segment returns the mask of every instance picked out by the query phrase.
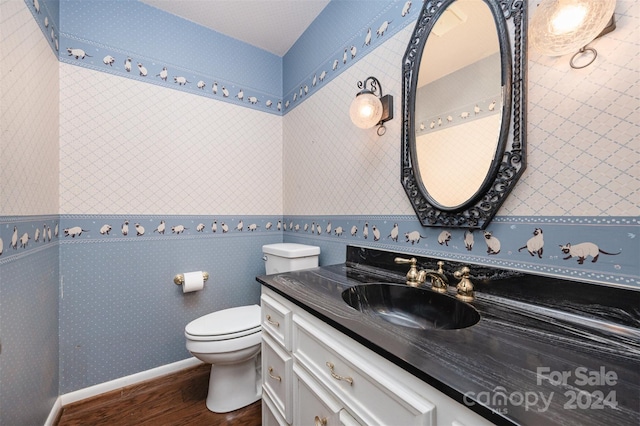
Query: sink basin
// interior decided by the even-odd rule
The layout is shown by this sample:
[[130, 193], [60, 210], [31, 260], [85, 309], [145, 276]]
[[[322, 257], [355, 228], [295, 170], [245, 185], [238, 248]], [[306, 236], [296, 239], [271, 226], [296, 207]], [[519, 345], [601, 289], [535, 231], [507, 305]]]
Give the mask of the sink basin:
[[374, 283], [354, 286], [342, 292], [342, 298], [349, 306], [363, 313], [378, 317], [393, 324], [416, 329], [438, 329], [449, 330], [466, 328], [476, 324], [480, 319], [480, 315], [473, 307], [450, 296], [434, 292], [428, 289], [411, 287], [406, 285], [386, 283]]

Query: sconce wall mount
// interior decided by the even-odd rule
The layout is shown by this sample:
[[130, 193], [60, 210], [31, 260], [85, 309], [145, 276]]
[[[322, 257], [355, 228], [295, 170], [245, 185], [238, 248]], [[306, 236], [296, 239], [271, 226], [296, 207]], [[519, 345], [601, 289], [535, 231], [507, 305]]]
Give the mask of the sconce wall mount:
[[388, 94], [383, 96], [381, 84], [378, 79], [372, 76], [368, 76], [364, 81], [358, 81], [357, 86], [361, 91], [356, 94], [356, 98], [352, 102], [350, 108], [350, 117], [352, 121], [357, 127], [365, 129], [378, 125], [377, 134], [380, 136], [385, 135], [386, 129], [383, 123], [393, 118], [393, 97]]

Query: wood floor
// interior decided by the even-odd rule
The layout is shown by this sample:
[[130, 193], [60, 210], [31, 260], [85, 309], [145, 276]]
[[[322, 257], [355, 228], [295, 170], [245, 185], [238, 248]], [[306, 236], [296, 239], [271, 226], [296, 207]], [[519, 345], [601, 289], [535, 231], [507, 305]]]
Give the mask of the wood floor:
[[210, 365], [203, 364], [183, 371], [123, 388], [65, 406], [57, 423], [58, 426], [95, 425], [126, 426], [147, 426], [172, 425], [189, 426], [212, 425], [256, 426], [261, 425], [261, 401], [231, 413], [219, 414], [210, 412], [206, 407], [205, 403], [208, 387]]

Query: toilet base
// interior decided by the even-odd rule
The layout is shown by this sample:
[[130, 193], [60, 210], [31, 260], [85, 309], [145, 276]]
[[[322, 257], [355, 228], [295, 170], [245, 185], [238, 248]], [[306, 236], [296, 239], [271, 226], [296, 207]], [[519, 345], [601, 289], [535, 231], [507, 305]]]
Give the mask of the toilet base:
[[224, 413], [236, 410], [251, 404], [261, 399], [261, 376], [259, 370], [260, 366], [259, 355], [237, 364], [225, 364], [219, 365], [213, 364], [211, 368], [208, 393], [206, 405], [209, 410], [216, 413]]

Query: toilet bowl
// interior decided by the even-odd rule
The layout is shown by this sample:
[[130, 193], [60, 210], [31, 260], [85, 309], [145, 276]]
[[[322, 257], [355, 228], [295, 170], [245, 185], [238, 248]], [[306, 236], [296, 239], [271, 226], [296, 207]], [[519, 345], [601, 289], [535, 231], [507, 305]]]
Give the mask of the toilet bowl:
[[[261, 313], [259, 305], [250, 305], [220, 310], [193, 320], [185, 327], [186, 347], [192, 355], [204, 362], [211, 364], [211, 369], [206, 406], [211, 412], [223, 413], [236, 410], [261, 399], [261, 364], [260, 360], [261, 338]], [[278, 243], [263, 246], [266, 273], [270, 274], [310, 268], [318, 266], [320, 247], [289, 243]]]
[[260, 308], [257, 304], [232, 308], [219, 311], [203, 316], [191, 322], [185, 327], [186, 347], [192, 355], [206, 363], [212, 364], [209, 381], [209, 388], [206, 403], [208, 409], [214, 412], [223, 413], [236, 410], [261, 399], [260, 376], [260, 362], [259, 357], [261, 341]]

